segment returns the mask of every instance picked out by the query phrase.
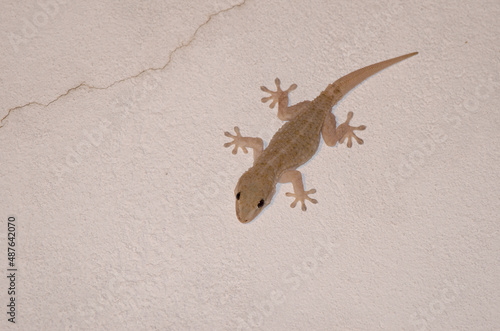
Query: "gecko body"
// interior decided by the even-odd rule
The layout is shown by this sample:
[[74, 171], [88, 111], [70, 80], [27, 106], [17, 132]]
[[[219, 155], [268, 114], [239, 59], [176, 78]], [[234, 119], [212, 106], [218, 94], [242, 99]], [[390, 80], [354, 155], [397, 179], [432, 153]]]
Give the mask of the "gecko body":
[[270, 107], [273, 108], [278, 102], [278, 118], [287, 121], [275, 134], [264, 151], [262, 138], [242, 137], [238, 127], [234, 127], [236, 135], [225, 132], [226, 136], [234, 139], [223, 146], [228, 147], [234, 144], [233, 155], [240, 148], [247, 154], [247, 147], [253, 149], [254, 163], [240, 178], [234, 191], [236, 200], [235, 205], [237, 218], [243, 223], [247, 223], [254, 219], [271, 201], [278, 182], [283, 183], [289, 182], [293, 183], [294, 193], [285, 193], [295, 198], [291, 205], [292, 209], [300, 201], [302, 205], [302, 210], [306, 210], [305, 200], [316, 203], [315, 199], [310, 198], [308, 194], [314, 194], [316, 190], [305, 191], [301, 173], [296, 169], [307, 161], [316, 153], [322, 136], [327, 146], [335, 146], [337, 142], [342, 143], [347, 139], [347, 146], [351, 147], [353, 138], [361, 145], [364, 141], [357, 137], [353, 130], [364, 130], [366, 126], [353, 127], [349, 125], [354, 113], [349, 112], [346, 122], [337, 127], [335, 117], [331, 111], [333, 106], [337, 103], [354, 87], [372, 75], [400, 61], [417, 54], [415, 52], [371, 65], [355, 71], [339, 79], [330, 85], [317, 97], [311, 101], [304, 101], [289, 107], [288, 93], [296, 88], [297, 84], [293, 84], [285, 91], [281, 90], [279, 78], [275, 80], [278, 91], [271, 91], [265, 87], [260, 87], [264, 92], [271, 93], [270, 97], [263, 98], [262, 102], [272, 101]]

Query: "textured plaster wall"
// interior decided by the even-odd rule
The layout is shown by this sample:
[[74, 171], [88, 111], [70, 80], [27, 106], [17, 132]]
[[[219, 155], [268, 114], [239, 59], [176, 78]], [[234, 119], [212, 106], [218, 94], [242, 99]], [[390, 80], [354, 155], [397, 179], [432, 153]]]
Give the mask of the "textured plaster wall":
[[[0, 14], [0, 215], [0, 304], [4, 312], [7, 304], [7, 216], [16, 216], [17, 263], [16, 326], [19, 330], [236, 330], [492, 330], [500, 328], [499, 152], [500, 8], [499, 1], [215, 1], [122, 1], [2, 0]], [[221, 145], [229, 140], [222, 133], [238, 125], [244, 135], [259, 136], [268, 142], [281, 123], [261, 100], [261, 84], [273, 88], [274, 77], [280, 77], [284, 85], [299, 84], [291, 97], [292, 103], [314, 98], [327, 84], [357, 68], [413, 51], [421, 54], [380, 73], [359, 86], [333, 110], [341, 122], [353, 110], [355, 125], [365, 124], [364, 145], [328, 147], [323, 143], [318, 154], [302, 168], [307, 188], [317, 188], [318, 205], [309, 205], [308, 212], [290, 208], [289, 184], [280, 186], [272, 204], [252, 224], [240, 224], [235, 217], [233, 189], [239, 176], [251, 165], [251, 155], [233, 155]], [[15, 328], [1, 313], [0, 329]]]

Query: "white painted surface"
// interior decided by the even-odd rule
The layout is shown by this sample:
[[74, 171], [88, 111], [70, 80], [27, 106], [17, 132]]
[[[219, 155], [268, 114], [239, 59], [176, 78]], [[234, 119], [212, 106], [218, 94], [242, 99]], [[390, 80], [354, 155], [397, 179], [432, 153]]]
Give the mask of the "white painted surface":
[[[8, 215], [17, 217], [18, 311], [16, 327], [23, 330], [152, 330], [231, 330], [238, 329], [297, 330], [492, 330], [500, 328], [499, 160], [500, 6], [497, 1], [381, 1], [248, 1], [239, 7], [236, 1], [93, 1], [79, 2], [47, 0], [20, 2], [3, 0], [0, 12], [0, 118], [11, 109], [34, 101], [48, 106], [33, 104], [10, 112], [0, 129], [0, 244], [5, 248]], [[363, 146], [329, 148], [323, 144], [319, 153], [303, 168], [307, 188], [316, 188], [318, 203], [305, 211], [289, 208], [291, 185], [281, 185], [272, 204], [250, 225], [239, 224], [234, 214], [233, 190], [239, 175], [251, 165], [251, 155], [233, 155], [221, 145], [229, 140], [222, 133], [238, 124], [244, 135], [260, 136], [268, 142], [281, 123], [261, 100], [260, 84], [272, 88], [277, 75], [285, 85], [296, 83], [300, 86], [291, 96], [292, 103], [314, 98], [328, 83], [362, 66], [414, 51], [420, 54], [373, 77], [350, 94], [334, 111], [341, 122], [351, 110], [355, 113], [353, 124], [367, 124]], [[6, 277], [2, 277], [0, 300], [4, 308], [8, 302]], [[2, 253], [0, 267], [7, 270], [6, 253]], [[3, 313], [1, 328], [12, 327]]]

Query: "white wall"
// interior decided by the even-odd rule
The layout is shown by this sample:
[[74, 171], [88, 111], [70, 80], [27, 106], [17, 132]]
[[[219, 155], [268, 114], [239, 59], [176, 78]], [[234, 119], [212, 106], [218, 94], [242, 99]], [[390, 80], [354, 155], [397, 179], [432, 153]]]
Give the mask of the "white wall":
[[[7, 216], [16, 216], [17, 309], [16, 326], [24, 330], [152, 330], [224, 330], [245, 329], [284, 330], [491, 330], [500, 328], [499, 243], [499, 79], [499, 2], [455, 1], [246, 1], [240, 6], [237, 1], [33, 1], [3, 1], [0, 17], [0, 118], [5, 116], [0, 129], [0, 247], [0, 269], [7, 270]], [[291, 94], [291, 103], [313, 98], [330, 82], [360, 67], [413, 51], [421, 53], [382, 72], [355, 89], [333, 112], [342, 121], [354, 110], [354, 125], [367, 124], [363, 145], [329, 147], [322, 143], [319, 153], [302, 168], [307, 188], [317, 188], [318, 205], [309, 205], [308, 212], [289, 208], [291, 184], [281, 185], [272, 204], [252, 224], [239, 224], [234, 213], [234, 187], [240, 175], [251, 165], [251, 155], [233, 155], [221, 145], [229, 140], [222, 133], [238, 125], [244, 135], [259, 136], [268, 142], [281, 123], [274, 112], [261, 102], [261, 84], [273, 89], [274, 77], [280, 77], [285, 87], [295, 82], [300, 86]], [[0, 302], [5, 311], [9, 299], [7, 278], [2, 276]], [[4, 312], [0, 328], [13, 327]]]

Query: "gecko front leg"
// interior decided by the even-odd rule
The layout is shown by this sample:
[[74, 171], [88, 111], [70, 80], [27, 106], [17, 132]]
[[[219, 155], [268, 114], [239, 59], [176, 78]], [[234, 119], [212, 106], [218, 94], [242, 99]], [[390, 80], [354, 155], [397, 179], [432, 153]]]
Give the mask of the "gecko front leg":
[[293, 186], [294, 193], [287, 192], [285, 196], [290, 196], [296, 198], [290, 205], [293, 209], [300, 200], [302, 206], [301, 209], [306, 212], [307, 208], [305, 204], [305, 200], [308, 200], [314, 204], [318, 203], [318, 201], [307, 196], [316, 192], [317, 190], [313, 189], [306, 191], [304, 189], [302, 175], [299, 170], [286, 170], [281, 176], [279, 180], [280, 183], [286, 183], [291, 182]]
[[287, 90], [283, 91], [280, 86], [281, 82], [277, 77], [275, 80], [277, 91], [270, 91], [266, 86], [261, 86], [261, 90], [267, 93], [271, 93], [271, 96], [262, 98], [261, 102], [265, 103], [270, 100], [272, 100], [271, 104], [268, 106], [272, 109], [278, 102], [278, 117], [280, 120], [287, 121], [291, 120], [311, 103], [310, 101], [304, 101], [296, 104], [292, 106], [288, 106], [289, 102], [288, 94], [297, 88], [297, 84], [292, 84]]
[[259, 157], [263, 150], [263, 141], [261, 138], [247, 137], [242, 137], [239, 129], [237, 126], [233, 128], [236, 134], [236, 136], [226, 131], [224, 135], [233, 139], [233, 141], [224, 144], [224, 147], [229, 147], [235, 145], [233, 149], [232, 154], [237, 154], [238, 148], [241, 148], [246, 155], [248, 152], [247, 147], [252, 148], [254, 161]]
[[348, 148], [352, 147], [352, 138], [354, 138], [360, 145], [364, 143], [363, 140], [356, 136], [353, 130], [365, 130], [367, 126], [363, 125], [357, 127], [353, 127], [349, 124], [353, 116], [353, 112], [349, 112], [346, 121], [337, 127], [336, 122], [335, 116], [331, 113], [328, 114], [323, 124], [322, 131], [322, 135], [325, 142], [328, 146], [333, 146], [337, 144], [338, 141], [341, 145], [347, 137], [347, 146]]

